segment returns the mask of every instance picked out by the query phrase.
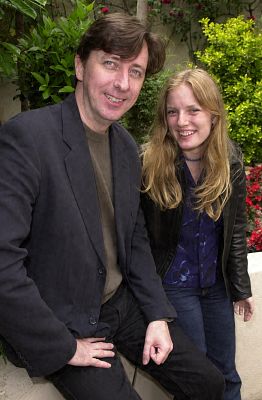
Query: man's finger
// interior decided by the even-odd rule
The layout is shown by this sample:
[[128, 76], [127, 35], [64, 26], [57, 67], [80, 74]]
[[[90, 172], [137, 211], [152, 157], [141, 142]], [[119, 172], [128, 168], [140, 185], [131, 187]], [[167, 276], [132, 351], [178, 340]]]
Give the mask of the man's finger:
[[[111, 364], [110, 363], [99, 359], [94, 358], [93, 357], [91, 361], [87, 366], [92, 366], [98, 368], [110, 368], [111, 366]], [[86, 366], [86, 365], [83, 364], [82, 366]]]
[[81, 340], [91, 343], [101, 342], [105, 341], [105, 337], [95, 338], [96, 337], [91, 337], [89, 338], [84, 338]]
[[113, 357], [115, 356], [115, 353], [113, 351], [105, 350], [95, 350], [97, 351], [93, 351], [92, 356], [92, 357], [96, 358], [100, 358]]
[[150, 347], [149, 345], [145, 343], [143, 351], [143, 365], [147, 365], [149, 363], [150, 357]]

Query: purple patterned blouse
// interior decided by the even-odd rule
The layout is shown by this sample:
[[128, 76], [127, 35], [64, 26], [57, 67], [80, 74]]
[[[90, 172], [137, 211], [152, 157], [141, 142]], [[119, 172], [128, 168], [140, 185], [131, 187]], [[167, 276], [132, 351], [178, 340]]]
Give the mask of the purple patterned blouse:
[[164, 285], [174, 285], [178, 287], [195, 287], [206, 288], [212, 286], [216, 282], [218, 255], [220, 236], [222, 235], [223, 221], [221, 216], [216, 223], [205, 213], [200, 213], [192, 209], [190, 205], [194, 199], [193, 198], [191, 189], [196, 186], [192, 176], [185, 162], [184, 163], [184, 169], [187, 185], [186, 198], [183, 210], [182, 223], [179, 241], [177, 246], [176, 253], [166, 274], [163, 281]]

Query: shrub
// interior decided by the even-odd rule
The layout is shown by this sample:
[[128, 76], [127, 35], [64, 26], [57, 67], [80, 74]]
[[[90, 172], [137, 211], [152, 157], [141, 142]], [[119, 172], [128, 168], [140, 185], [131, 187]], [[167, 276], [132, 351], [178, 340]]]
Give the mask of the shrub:
[[262, 225], [261, 221], [257, 220], [255, 222], [255, 228], [251, 233], [250, 237], [248, 239], [248, 248], [249, 252], [251, 252], [262, 251]]
[[44, 105], [56, 103], [63, 99], [65, 95], [74, 91], [74, 56], [81, 36], [88, 27], [92, 21], [89, 17], [89, 13], [93, 10], [93, 4], [87, 5], [77, 0], [75, 8], [67, 18], [63, 17], [59, 17], [55, 20], [44, 14], [41, 22], [28, 34], [19, 39], [16, 46], [8, 43], [4, 44], [11, 55], [17, 64], [17, 77], [15, 82], [18, 86], [22, 97], [28, 99], [30, 108], [36, 108]]
[[247, 188], [247, 195], [246, 199], [247, 215], [248, 224], [247, 235], [247, 242], [249, 251], [262, 251], [262, 165], [258, 165], [260, 166], [253, 167], [249, 169], [246, 180]]
[[197, 57], [200, 61], [216, 79], [220, 84], [227, 110], [229, 119], [229, 133], [232, 138], [239, 143], [242, 148], [244, 155], [246, 164], [261, 162], [262, 158], [262, 137], [261, 122], [262, 100], [262, 33], [256, 28], [253, 20], [244, 20], [243, 15], [237, 18], [232, 18], [221, 24], [210, 22], [208, 18], [201, 20], [203, 31], [208, 43], [205, 50], [196, 52]]
[[203, 48], [204, 42], [200, 24], [200, 20], [206, 17], [211, 17], [213, 22], [220, 22], [230, 17], [236, 17], [239, 15], [244, 13], [249, 15], [249, 18], [255, 18], [255, 14], [259, 15], [259, 0], [205, 0], [181, 0], [177, 1], [173, 0], [147, 0], [148, 6], [149, 18], [157, 21], [161, 20], [164, 25], [168, 24], [170, 31], [170, 38], [174, 37], [174, 35], [186, 44], [189, 52], [190, 61], [195, 62], [194, 52], [198, 49]]

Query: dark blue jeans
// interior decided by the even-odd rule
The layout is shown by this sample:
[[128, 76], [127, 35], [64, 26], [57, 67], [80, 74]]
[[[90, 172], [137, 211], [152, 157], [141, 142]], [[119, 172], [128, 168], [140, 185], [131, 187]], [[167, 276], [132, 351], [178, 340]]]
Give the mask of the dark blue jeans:
[[169, 286], [165, 286], [165, 290], [170, 301], [174, 306], [178, 314], [178, 321], [183, 330], [202, 351], [206, 353], [208, 357], [220, 370], [224, 375], [226, 386], [224, 400], [241, 400], [240, 392], [241, 384], [240, 378], [236, 370], [235, 361], [235, 327], [233, 306], [231, 301], [227, 296], [223, 281], [219, 280], [215, 285], [207, 289], [193, 288], [178, 288]]

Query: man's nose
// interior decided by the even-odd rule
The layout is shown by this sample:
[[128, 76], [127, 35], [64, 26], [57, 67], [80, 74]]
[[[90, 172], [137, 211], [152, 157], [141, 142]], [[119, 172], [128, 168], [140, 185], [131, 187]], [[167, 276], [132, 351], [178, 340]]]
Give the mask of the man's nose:
[[129, 78], [129, 72], [124, 70], [119, 70], [118, 72], [117, 70], [117, 75], [115, 76], [114, 85], [117, 88], [123, 91], [124, 91], [128, 90], [130, 85]]

